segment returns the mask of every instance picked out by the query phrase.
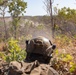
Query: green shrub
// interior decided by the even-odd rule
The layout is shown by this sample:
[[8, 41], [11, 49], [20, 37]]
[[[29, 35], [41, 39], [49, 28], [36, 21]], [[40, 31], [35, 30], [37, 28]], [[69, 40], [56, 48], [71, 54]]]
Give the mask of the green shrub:
[[37, 26], [37, 29], [41, 30], [45, 28], [44, 27], [43, 24], [41, 24]]
[[22, 50], [19, 45], [17, 40], [16, 40], [13, 38], [12, 38], [8, 40], [8, 48], [9, 52], [7, 56], [6, 55], [6, 60], [7, 62], [14, 61], [19, 61], [24, 60], [26, 55], [25, 50]]

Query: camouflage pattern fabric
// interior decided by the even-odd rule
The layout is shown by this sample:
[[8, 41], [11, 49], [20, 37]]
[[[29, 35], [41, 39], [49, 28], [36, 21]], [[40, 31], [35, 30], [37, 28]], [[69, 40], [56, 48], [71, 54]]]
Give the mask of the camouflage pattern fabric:
[[43, 64], [38, 64], [40, 63], [36, 60], [37, 61], [29, 63], [25, 62], [20, 62], [14, 61], [9, 64], [9, 68], [8, 75], [60, 75], [51, 67], [49, 66], [51, 65]]

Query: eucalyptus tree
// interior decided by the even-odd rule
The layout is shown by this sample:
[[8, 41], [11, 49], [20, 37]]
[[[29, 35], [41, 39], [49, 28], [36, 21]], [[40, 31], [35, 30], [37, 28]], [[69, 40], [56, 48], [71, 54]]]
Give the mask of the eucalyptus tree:
[[76, 9], [72, 9], [68, 7], [69, 8], [64, 7], [58, 10], [58, 16], [61, 20], [70, 21], [76, 23]]
[[27, 7], [27, 2], [26, 2], [23, 0], [9, 0], [9, 5], [8, 6], [10, 15], [11, 13], [12, 19], [12, 27], [14, 34], [13, 35], [16, 39], [17, 35], [17, 29], [19, 25], [19, 22], [21, 18], [22, 15], [23, 17], [23, 15], [26, 11], [25, 10]]

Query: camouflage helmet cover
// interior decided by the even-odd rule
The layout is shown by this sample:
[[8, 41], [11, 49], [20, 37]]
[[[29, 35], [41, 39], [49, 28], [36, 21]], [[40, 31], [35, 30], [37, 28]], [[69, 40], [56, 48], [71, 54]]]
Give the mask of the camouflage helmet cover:
[[35, 53], [44, 55], [49, 56], [52, 54], [53, 50], [55, 47], [55, 45], [52, 45], [51, 41], [44, 37], [41, 36], [27, 41], [26, 42], [26, 52], [31, 53]]

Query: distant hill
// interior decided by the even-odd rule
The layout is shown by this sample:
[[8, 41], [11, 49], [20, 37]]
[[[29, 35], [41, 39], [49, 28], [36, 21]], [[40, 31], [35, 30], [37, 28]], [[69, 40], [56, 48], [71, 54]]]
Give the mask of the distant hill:
[[[25, 17], [21, 17], [20, 25], [17, 32], [18, 33], [18, 37], [21, 36], [25, 36], [29, 34], [32, 34], [33, 37], [37, 36], [38, 34], [38, 36], [41, 35], [48, 37], [46, 38], [51, 37], [51, 28], [52, 26], [50, 21], [50, 17], [48, 16], [23, 16]], [[54, 16], [55, 33], [56, 35], [60, 34], [64, 34], [68, 35], [73, 36], [76, 34], [76, 24], [72, 23], [73, 22], [61, 21], [60, 19], [56, 19], [56, 21]], [[12, 29], [12, 22], [11, 24], [12, 18], [10, 17], [5, 17], [5, 19], [7, 27], [8, 37], [10, 37], [12, 33], [11, 27]], [[4, 37], [4, 26], [2, 17], [0, 17], [0, 37]]]

